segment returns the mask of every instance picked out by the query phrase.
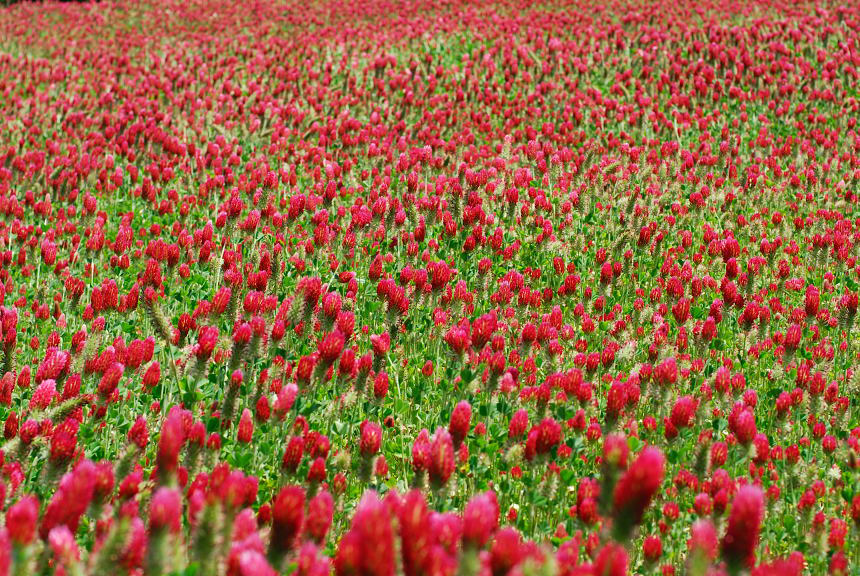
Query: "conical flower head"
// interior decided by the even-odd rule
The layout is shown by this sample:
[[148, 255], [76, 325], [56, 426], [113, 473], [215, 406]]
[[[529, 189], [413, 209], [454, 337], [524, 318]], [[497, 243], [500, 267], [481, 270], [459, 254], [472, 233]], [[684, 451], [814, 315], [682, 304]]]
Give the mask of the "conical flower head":
[[185, 433], [180, 410], [174, 406], [170, 411], [162, 426], [161, 433], [159, 439], [157, 458], [157, 463], [159, 470], [163, 473], [171, 473], [177, 471], [179, 454], [185, 439]]
[[413, 444], [412, 451], [412, 467], [414, 472], [421, 472], [429, 469], [431, 458], [431, 450], [432, 446], [427, 429], [422, 429]]
[[455, 448], [458, 447], [469, 433], [472, 411], [471, 405], [465, 400], [458, 403], [452, 412], [448, 428], [448, 431], [453, 441]]
[[760, 488], [747, 485], [739, 489], [733, 500], [726, 531], [722, 539], [720, 549], [723, 558], [729, 566], [737, 568], [751, 566], [755, 560], [755, 550], [758, 544], [760, 528], [764, 513], [764, 497]]
[[303, 488], [296, 486], [287, 486], [282, 489], [275, 498], [272, 510], [272, 527], [270, 545], [270, 556], [280, 557], [293, 548], [304, 523], [305, 501], [305, 492]]
[[248, 408], [244, 408], [240, 417], [237, 429], [237, 440], [241, 443], [247, 444], [250, 443], [253, 437], [254, 425], [252, 414]]
[[515, 529], [508, 527], [504, 527], [496, 532], [490, 552], [490, 566], [493, 576], [504, 576], [510, 572], [514, 567], [518, 565], [522, 558], [522, 545], [520, 535]]
[[25, 546], [32, 542], [35, 536], [37, 523], [39, 514], [39, 503], [35, 496], [28, 495], [15, 502], [7, 511], [5, 520], [8, 533], [11, 540], [16, 544]]
[[408, 576], [418, 576], [431, 554], [433, 535], [430, 530], [429, 521], [430, 514], [424, 494], [419, 490], [413, 490], [403, 496], [403, 501], [399, 513], [399, 521], [401, 540], [401, 551], [404, 573]]
[[357, 509], [348, 532], [341, 540], [334, 562], [336, 576], [393, 576], [395, 572], [394, 543], [394, 533], [391, 522], [391, 512], [383, 501], [379, 500], [375, 492], [369, 491], [364, 496]]
[[646, 447], [637, 457], [621, 478], [616, 486], [613, 501], [613, 513], [616, 535], [626, 538], [630, 533], [641, 521], [644, 514], [652, 499], [659, 489], [663, 481], [665, 470], [665, 458], [659, 449], [652, 447]]
[[628, 566], [629, 560], [628, 555], [623, 546], [612, 541], [602, 548], [598, 553], [593, 565], [593, 574], [596, 576], [626, 576], [628, 573]]
[[323, 490], [312, 498], [308, 504], [308, 510], [305, 529], [309, 537], [319, 544], [324, 543], [327, 535], [332, 523], [334, 507], [334, 501], [331, 494], [327, 490]]
[[98, 475], [96, 466], [90, 460], [81, 460], [72, 471], [63, 476], [58, 487], [46, 509], [39, 530], [40, 536], [45, 539], [54, 527], [63, 525], [68, 526], [72, 533], [76, 532], [81, 518], [89, 506], [95, 493]]
[[476, 548], [482, 548], [488, 541], [498, 526], [499, 518], [499, 507], [495, 492], [488, 491], [474, 496], [466, 505], [463, 515], [463, 530], [462, 537], [464, 545]]
[[172, 534], [178, 534], [181, 529], [182, 507], [182, 497], [178, 490], [166, 487], [161, 487], [153, 495], [150, 504], [149, 526], [151, 532], [167, 531]]
[[455, 466], [455, 458], [453, 442], [449, 433], [443, 428], [438, 428], [435, 434], [431, 445], [430, 458], [429, 474], [431, 482], [437, 486], [445, 485], [453, 473]]
[[377, 454], [380, 450], [382, 437], [382, 429], [379, 424], [365, 420], [360, 424], [360, 441], [359, 448], [360, 452], [363, 457], [371, 457]]

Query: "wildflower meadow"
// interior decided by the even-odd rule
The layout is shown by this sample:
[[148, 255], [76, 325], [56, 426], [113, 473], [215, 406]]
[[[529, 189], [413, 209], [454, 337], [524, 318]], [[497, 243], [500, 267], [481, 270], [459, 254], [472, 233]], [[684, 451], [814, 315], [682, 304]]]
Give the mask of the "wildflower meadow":
[[0, 13], [0, 575], [343, 576], [775, 576], [860, 574], [860, 127], [860, 3], [847, 1], [733, 0], [361, 0], [106, 0], [91, 3], [17, 2]]

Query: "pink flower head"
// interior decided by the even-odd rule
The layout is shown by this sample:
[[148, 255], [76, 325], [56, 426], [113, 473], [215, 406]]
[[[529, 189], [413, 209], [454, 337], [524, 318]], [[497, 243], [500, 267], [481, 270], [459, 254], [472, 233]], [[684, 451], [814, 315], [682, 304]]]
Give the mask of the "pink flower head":
[[338, 329], [325, 335], [320, 342], [318, 346], [318, 350], [321, 360], [325, 366], [329, 366], [337, 360], [343, 350], [345, 343], [345, 339], [343, 335]]
[[219, 334], [218, 328], [213, 326], [205, 326], [200, 329], [197, 344], [194, 350], [195, 354], [199, 359], [204, 360], [208, 359], [212, 354], [218, 342]]
[[308, 536], [318, 544], [324, 543], [333, 519], [334, 501], [331, 494], [327, 490], [323, 490], [312, 498], [308, 504], [308, 511], [305, 528]]
[[350, 529], [340, 541], [334, 561], [335, 575], [340, 576], [391, 576], [395, 575], [394, 536], [391, 521], [391, 513], [387, 506], [377, 497], [376, 493], [370, 491], [364, 495], [353, 517]]
[[784, 338], [784, 343], [785, 349], [789, 352], [793, 352], [798, 349], [802, 336], [802, 327], [796, 323], [789, 326]]
[[363, 457], [370, 457], [374, 456], [378, 453], [381, 446], [382, 434], [382, 429], [379, 424], [365, 420], [360, 424], [360, 433], [361, 435], [359, 448], [360, 452]]
[[751, 566], [755, 560], [755, 550], [758, 544], [759, 533], [764, 513], [764, 497], [760, 488], [747, 484], [739, 489], [733, 500], [726, 530], [721, 542], [720, 549], [723, 558], [729, 566], [740, 567]]
[[13, 542], [19, 545], [27, 545], [32, 542], [35, 536], [39, 512], [39, 503], [35, 496], [27, 495], [20, 499], [11, 506], [9, 508], [6, 514], [6, 527], [8, 531], [9, 537]]
[[691, 554], [696, 553], [701, 554], [710, 561], [716, 557], [718, 549], [718, 537], [716, 529], [710, 520], [703, 519], [694, 522], [691, 528], [687, 547]]
[[628, 573], [628, 566], [629, 560], [628, 555], [623, 546], [615, 542], [611, 542], [606, 545], [598, 552], [593, 565], [593, 574], [603, 576], [626, 576]]
[[178, 534], [181, 529], [182, 507], [182, 497], [179, 491], [175, 489], [166, 487], [161, 487], [153, 494], [150, 506], [149, 527], [151, 532], [167, 531], [172, 534]]
[[670, 418], [673, 425], [677, 428], [684, 428], [690, 426], [693, 421], [697, 407], [697, 403], [693, 397], [686, 395], [677, 399], [672, 409]]
[[137, 446], [139, 450], [144, 450], [149, 440], [149, 436], [146, 419], [144, 416], [139, 416], [135, 421], [128, 433], [127, 437], [130, 442]]
[[79, 426], [79, 422], [72, 418], [68, 418], [55, 427], [51, 439], [49, 456], [52, 462], [59, 463], [66, 463], [70, 461], [74, 455], [77, 447], [77, 438]]
[[241, 443], [247, 444], [251, 442], [254, 430], [254, 425], [252, 413], [248, 408], [244, 408], [239, 420], [237, 430], [237, 440]]
[[508, 527], [503, 527], [496, 532], [490, 552], [490, 566], [493, 576], [505, 576], [515, 567], [519, 564], [523, 557], [522, 542], [519, 534], [515, 529]]
[[471, 406], [468, 401], [463, 400], [456, 405], [451, 415], [448, 430], [454, 444], [455, 449], [458, 448], [469, 432], [472, 412]]
[[528, 412], [524, 409], [519, 409], [511, 418], [509, 425], [508, 437], [512, 439], [517, 439], [522, 437], [526, 433], [528, 426]]
[[291, 550], [294, 546], [304, 524], [305, 500], [305, 492], [303, 488], [296, 486], [288, 486], [281, 489], [274, 501], [272, 509], [272, 527], [270, 545], [270, 555], [279, 558]]
[[232, 563], [236, 565], [238, 569], [237, 572], [230, 572], [238, 576], [276, 576], [280, 573], [270, 565], [266, 558], [260, 551], [249, 548], [237, 551]]
[[185, 433], [180, 410], [174, 406], [169, 412], [162, 425], [159, 441], [157, 457], [157, 465], [162, 474], [167, 474], [175, 472], [178, 468], [179, 453], [185, 441]]
[[282, 467], [289, 472], [295, 472], [297, 469], [303, 457], [305, 449], [305, 443], [302, 436], [292, 436], [288, 441], [282, 460]]
[[536, 428], [537, 432], [535, 448], [537, 454], [542, 455], [548, 453], [561, 442], [562, 432], [561, 425], [555, 419], [548, 417], [541, 421]]
[[463, 514], [463, 528], [462, 537], [464, 545], [476, 548], [482, 548], [488, 541], [498, 526], [500, 510], [495, 492], [488, 491], [472, 497], [465, 507]]
[[603, 451], [603, 461], [618, 469], [624, 469], [627, 467], [629, 452], [629, 448], [626, 437], [622, 434], [609, 434], [604, 438]]
[[59, 526], [52, 529], [48, 536], [48, 542], [55, 557], [59, 559], [61, 563], [68, 565], [77, 562], [80, 558], [80, 552], [74, 536], [67, 526]]
[[412, 465], [413, 471], [418, 472], [426, 471], [430, 468], [431, 454], [431, 443], [428, 431], [426, 429], [422, 429], [413, 444], [412, 451]]
[[445, 484], [453, 473], [455, 466], [454, 448], [452, 439], [449, 433], [443, 428], [439, 428], [434, 435], [431, 445], [430, 451], [429, 474], [431, 482], [436, 486], [440, 486]]
[[616, 486], [613, 499], [613, 513], [616, 534], [622, 537], [627, 537], [632, 530], [640, 523], [644, 514], [652, 499], [659, 489], [664, 478], [665, 458], [659, 449], [652, 447], [646, 447], [639, 454], [621, 478]]
[[86, 511], [94, 497], [98, 479], [97, 466], [88, 460], [81, 460], [72, 471], [64, 475], [45, 511], [39, 529], [40, 536], [45, 539], [54, 527], [66, 525], [74, 534], [77, 530], [80, 519]]

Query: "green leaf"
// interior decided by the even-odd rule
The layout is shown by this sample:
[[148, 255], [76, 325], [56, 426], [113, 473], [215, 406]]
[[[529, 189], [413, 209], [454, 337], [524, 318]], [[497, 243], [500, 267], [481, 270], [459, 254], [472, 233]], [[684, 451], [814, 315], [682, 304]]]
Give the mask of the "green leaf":
[[629, 448], [630, 448], [631, 452], [638, 452], [642, 444], [641, 440], [637, 437], [633, 436], [628, 436], [627, 440]]
[[571, 469], [565, 469], [561, 471], [561, 479], [564, 486], [570, 486], [574, 484], [576, 479], [577, 479], [577, 475], [575, 471]]

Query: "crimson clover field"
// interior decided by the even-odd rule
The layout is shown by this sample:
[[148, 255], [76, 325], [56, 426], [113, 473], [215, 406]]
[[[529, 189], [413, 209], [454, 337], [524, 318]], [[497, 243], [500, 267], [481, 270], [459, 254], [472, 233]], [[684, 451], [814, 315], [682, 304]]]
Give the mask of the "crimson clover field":
[[550, 0], [471, 1], [120, 0], [95, 3], [24, 2], [0, 9], [0, 575], [353, 576], [860, 575], [860, 199], [860, 6], [855, 2]]

